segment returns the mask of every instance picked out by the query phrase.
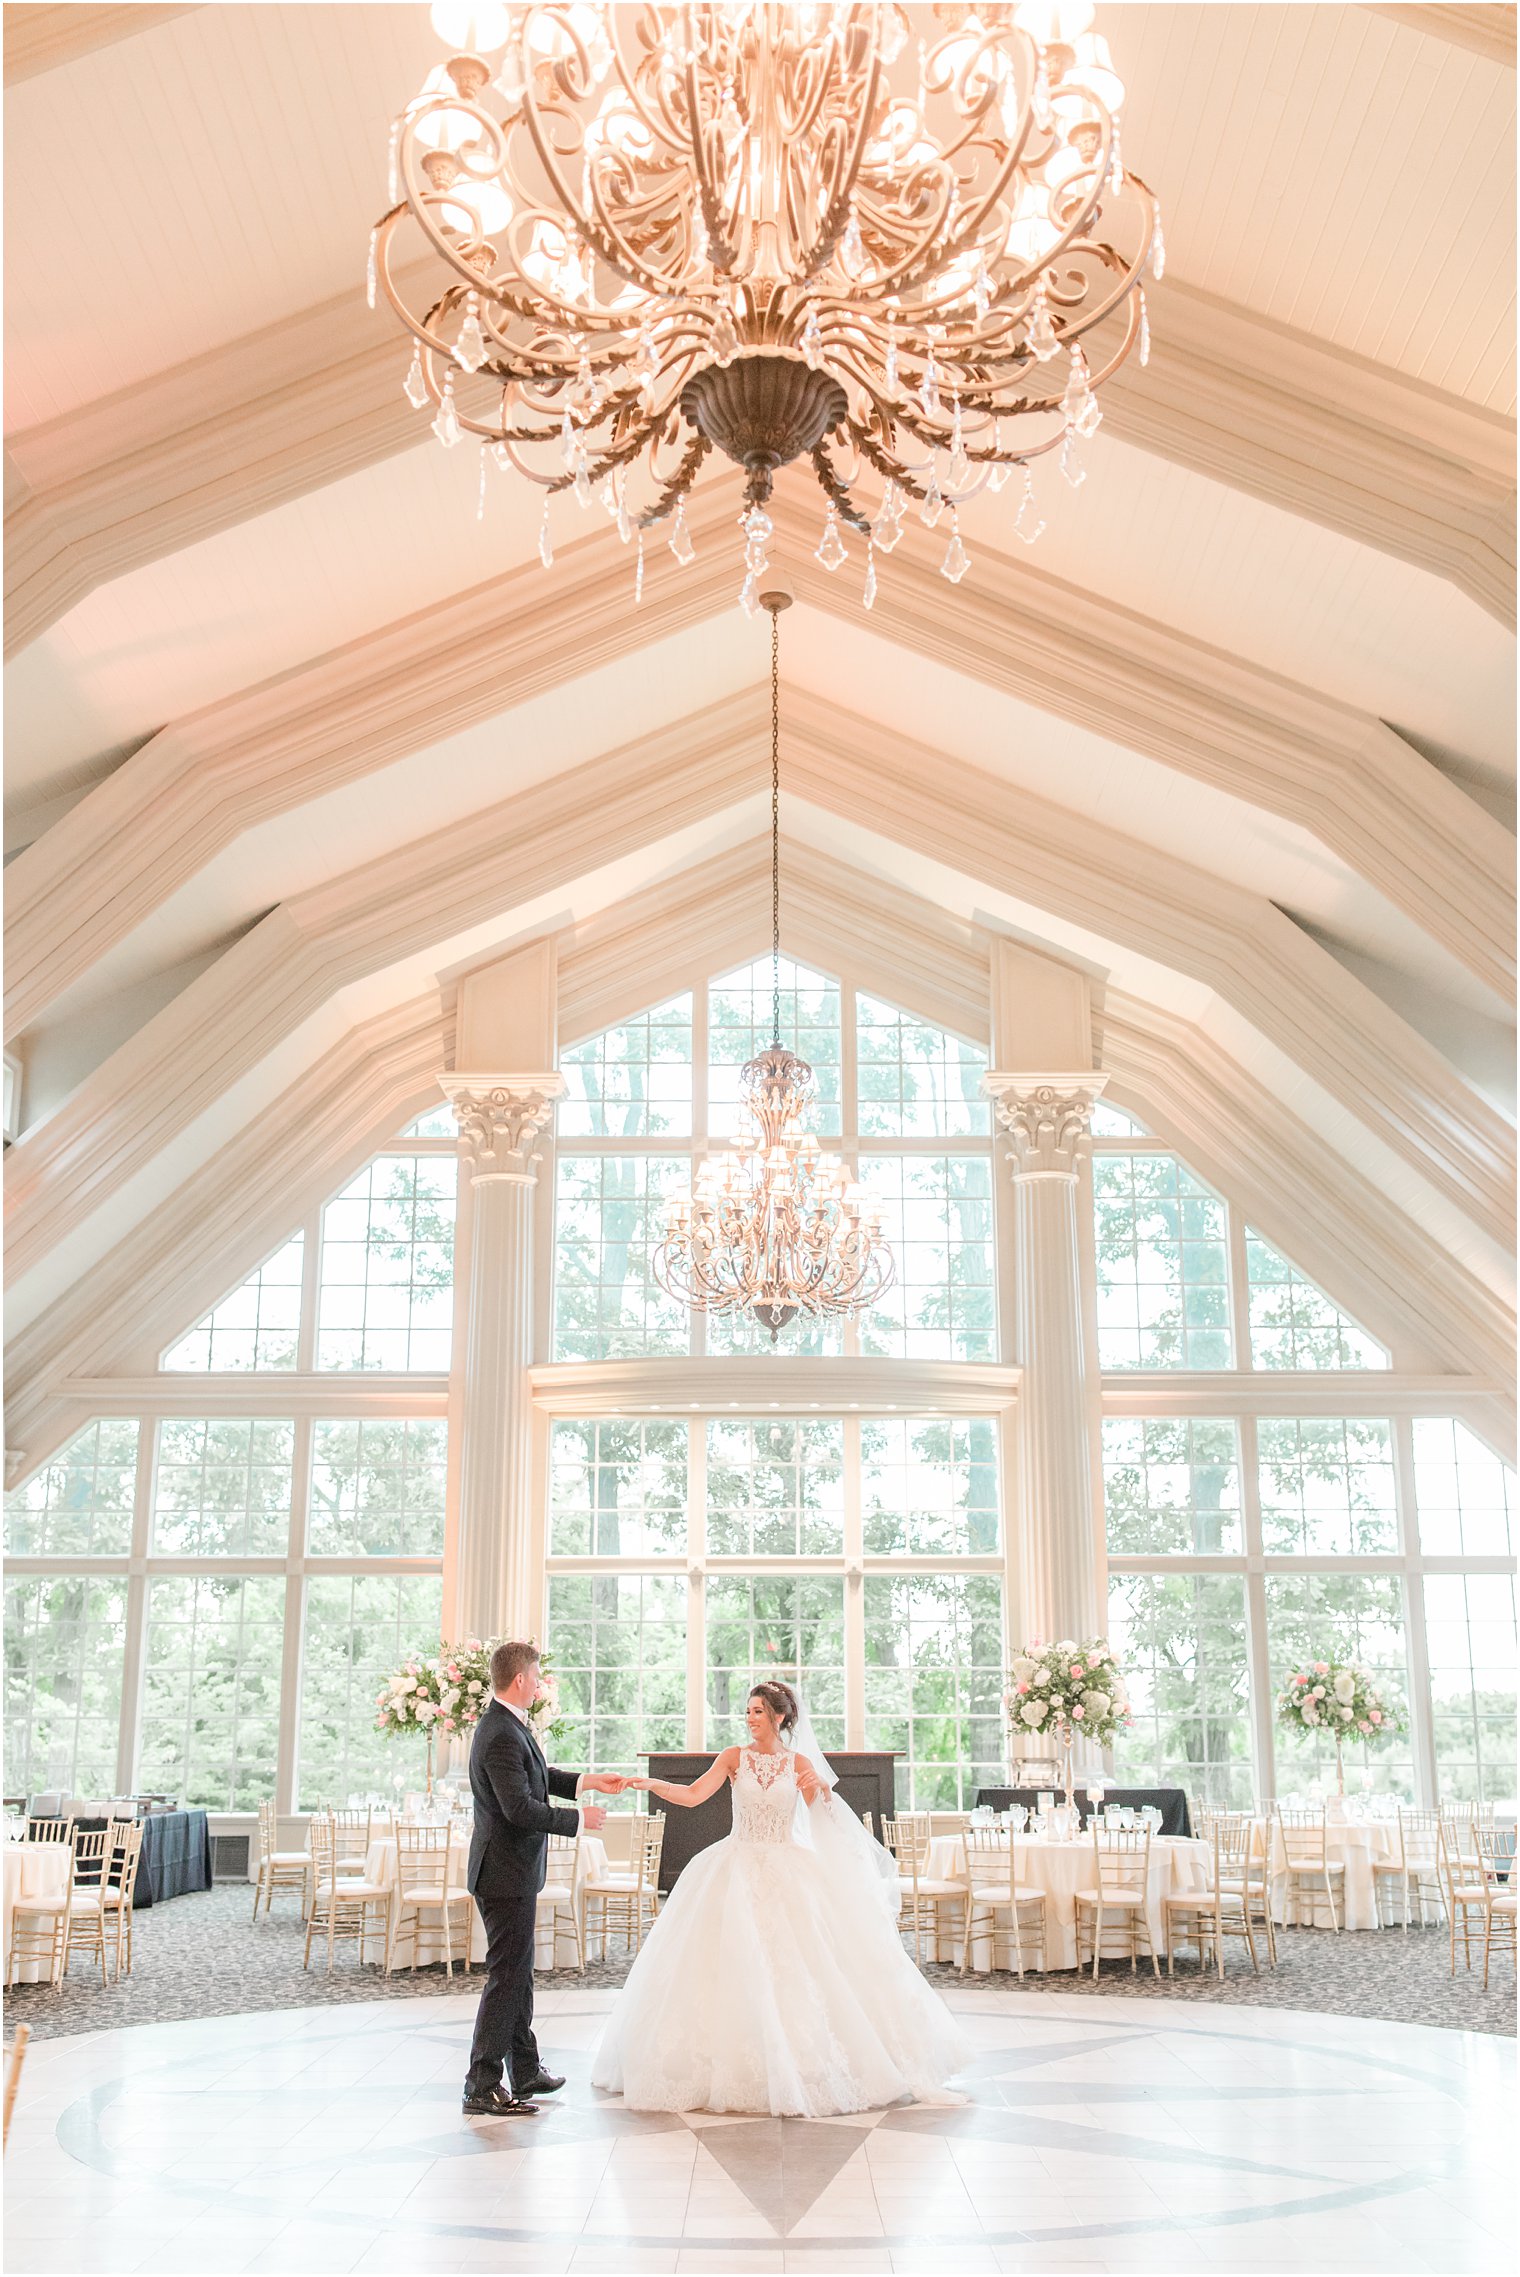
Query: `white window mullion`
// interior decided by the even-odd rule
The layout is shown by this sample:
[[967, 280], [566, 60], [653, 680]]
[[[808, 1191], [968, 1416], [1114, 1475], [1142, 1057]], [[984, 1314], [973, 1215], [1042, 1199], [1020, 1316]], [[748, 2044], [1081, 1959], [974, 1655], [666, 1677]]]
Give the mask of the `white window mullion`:
[[859, 1753], [865, 1746], [864, 1681], [865, 1650], [861, 1425], [857, 1415], [844, 1419], [843, 1533], [846, 1568], [843, 1608], [844, 1628], [845, 1750]]
[[1248, 1694], [1257, 1800], [1276, 1798], [1275, 1750], [1272, 1717], [1273, 1692], [1263, 1550], [1256, 1419], [1248, 1416], [1238, 1420], [1242, 1525], [1246, 1554], [1246, 1637], [1248, 1661]]
[[686, 1645], [687, 1661], [686, 1745], [689, 1751], [700, 1751], [705, 1744], [706, 1636], [707, 1482], [707, 1429], [705, 1419], [696, 1416], [688, 1421], [687, 1632]]
[[1250, 1333], [1249, 1268], [1243, 1214], [1232, 1204], [1226, 1204], [1229, 1277], [1229, 1300], [1232, 1346], [1236, 1370], [1249, 1371], [1254, 1367]]
[[302, 1259], [302, 1288], [297, 1348], [297, 1371], [308, 1374], [315, 1371], [320, 1283], [322, 1210], [320, 1206], [305, 1224]]
[[147, 1561], [150, 1541], [157, 1448], [157, 1428], [145, 1420], [139, 1424], [129, 1575], [127, 1584], [122, 1689], [119, 1711], [116, 1792], [123, 1795], [135, 1791], [142, 1713], [148, 1602]]
[[280, 1701], [275, 1794], [276, 1811], [283, 1816], [296, 1809], [298, 1766], [297, 1758], [302, 1671], [305, 1585], [303, 1575], [307, 1548], [314, 1437], [313, 1419], [303, 1416], [295, 1419], [292, 1456], [292, 1476], [281, 1666]]
[[1404, 1605], [1408, 1690], [1417, 1805], [1434, 1809], [1439, 1801], [1439, 1772], [1434, 1741], [1434, 1707], [1430, 1672], [1415, 1480], [1412, 1418], [1394, 1417], [1395, 1491], [1399, 1540], [1404, 1562]]

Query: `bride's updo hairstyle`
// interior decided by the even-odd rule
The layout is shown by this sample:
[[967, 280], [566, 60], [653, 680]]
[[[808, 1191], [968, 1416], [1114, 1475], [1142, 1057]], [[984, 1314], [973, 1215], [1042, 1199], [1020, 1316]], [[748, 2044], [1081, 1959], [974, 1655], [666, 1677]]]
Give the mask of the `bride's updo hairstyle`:
[[782, 1736], [786, 1736], [795, 1728], [799, 1713], [799, 1705], [796, 1695], [789, 1686], [779, 1680], [771, 1679], [760, 1682], [752, 1687], [749, 1699], [760, 1698], [777, 1718]]

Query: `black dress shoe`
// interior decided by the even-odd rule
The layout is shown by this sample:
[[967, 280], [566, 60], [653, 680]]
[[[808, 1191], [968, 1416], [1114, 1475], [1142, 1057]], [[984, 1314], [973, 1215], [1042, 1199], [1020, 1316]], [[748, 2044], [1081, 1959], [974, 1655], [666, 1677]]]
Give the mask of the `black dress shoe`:
[[552, 2093], [563, 2087], [565, 2083], [564, 2077], [555, 2077], [541, 2068], [534, 2078], [514, 2090], [515, 2094], [520, 2097], [529, 2097]]
[[466, 2092], [462, 2101], [462, 2111], [465, 2116], [492, 2118], [511, 2118], [537, 2115], [537, 2106], [523, 2096], [509, 2093], [499, 2085], [475, 2094]]

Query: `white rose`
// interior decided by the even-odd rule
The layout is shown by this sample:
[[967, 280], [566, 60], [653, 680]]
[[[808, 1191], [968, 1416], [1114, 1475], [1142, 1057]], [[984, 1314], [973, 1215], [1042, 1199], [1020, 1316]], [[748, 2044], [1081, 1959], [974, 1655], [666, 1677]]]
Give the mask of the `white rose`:
[[1109, 1713], [1112, 1702], [1109, 1694], [1098, 1689], [1085, 1694], [1083, 1703], [1089, 1719], [1100, 1719]]
[[1303, 1703], [1302, 1713], [1304, 1723], [1312, 1725], [1317, 1724], [1320, 1719], [1319, 1710], [1312, 1699], [1306, 1699]]
[[417, 1717], [419, 1721], [425, 1723], [435, 1719], [438, 1713], [437, 1709], [431, 1702], [422, 1701], [417, 1704]]
[[1069, 1658], [1075, 1655], [1077, 1651], [1075, 1640], [1059, 1640], [1054, 1648], [1057, 1653]]
[[1037, 1663], [1028, 1656], [1021, 1655], [1014, 1658], [1012, 1672], [1015, 1682], [1027, 1682], [1033, 1676]]
[[1048, 1689], [1052, 1681], [1050, 1674], [1046, 1671], [1041, 1671], [1034, 1679], [1035, 1687]]
[[1029, 1700], [1020, 1711], [1023, 1722], [1031, 1726], [1036, 1726], [1042, 1722], [1045, 1716], [1047, 1703], [1040, 1700]]
[[1336, 1700], [1341, 1703], [1350, 1703], [1354, 1697], [1355, 1687], [1354, 1675], [1344, 1672], [1336, 1676], [1333, 1687]]
[[1348, 1722], [1352, 1720], [1352, 1710], [1348, 1707], [1341, 1707], [1338, 1711], [1339, 1719], [1344, 1722]]
[[416, 1679], [410, 1676], [404, 1675], [394, 1680], [393, 1687], [398, 1697], [414, 1691], [416, 1687]]

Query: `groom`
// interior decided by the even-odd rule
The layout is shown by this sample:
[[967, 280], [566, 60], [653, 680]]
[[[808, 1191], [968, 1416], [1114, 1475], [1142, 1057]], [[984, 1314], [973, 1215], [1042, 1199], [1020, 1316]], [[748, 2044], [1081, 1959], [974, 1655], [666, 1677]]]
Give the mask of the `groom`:
[[[469, 1759], [475, 1821], [467, 1877], [487, 1933], [487, 1974], [477, 2016], [462, 2109], [470, 2117], [536, 2116], [535, 2095], [553, 2092], [565, 2081], [544, 2071], [532, 2027], [537, 1894], [545, 1884], [547, 1835], [575, 1835], [578, 1825], [575, 1812], [552, 1807], [550, 1795], [570, 1800], [586, 1789], [619, 1794], [624, 1782], [613, 1774], [576, 1774], [547, 1766], [528, 1716], [541, 1688], [538, 1647], [509, 1641], [496, 1646], [489, 1665], [493, 1698], [477, 1724]], [[588, 1805], [578, 1821], [588, 1832], [601, 1829], [606, 1811]], [[508, 2065], [510, 2089], [501, 2084]]]

